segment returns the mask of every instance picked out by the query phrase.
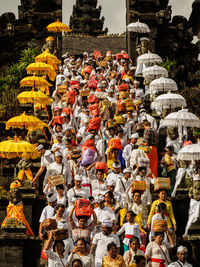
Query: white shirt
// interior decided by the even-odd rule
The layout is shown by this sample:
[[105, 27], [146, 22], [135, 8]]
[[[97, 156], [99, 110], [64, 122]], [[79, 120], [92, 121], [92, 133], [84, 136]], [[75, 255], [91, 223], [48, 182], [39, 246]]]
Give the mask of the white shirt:
[[138, 162], [138, 158], [145, 158], [147, 157], [144, 151], [140, 149], [133, 149], [131, 153], [130, 162], [130, 167], [131, 167], [135, 166]]
[[103, 219], [109, 219], [107, 220], [115, 221], [115, 216], [113, 210], [110, 208], [105, 206], [103, 209], [99, 208], [99, 207], [94, 209], [95, 212], [97, 217], [97, 221], [98, 221], [102, 223]]
[[[123, 225], [117, 233], [117, 235], [121, 235], [124, 231], [125, 233], [125, 235], [133, 235], [138, 237], [141, 243], [140, 236], [140, 232], [139, 225], [136, 223], [132, 224], [132, 225], [128, 222], [126, 223], [123, 224]], [[125, 237], [123, 241], [123, 243], [127, 245], [128, 247], [130, 239]]]
[[111, 234], [107, 236], [105, 235], [101, 232], [102, 233], [98, 233], [95, 235], [93, 240], [92, 243], [93, 244], [97, 245], [95, 255], [95, 257], [102, 259], [103, 259], [104, 256], [108, 255], [107, 249], [107, 245], [112, 242], [114, 242], [117, 246], [119, 249], [120, 245], [120, 241], [118, 236], [114, 234], [111, 233]]
[[60, 164], [59, 164], [55, 162], [54, 162], [50, 164], [49, 165], [45, 178], [43, 182], [44, 186], [46, 185], [47, 181], [49, 176], [54, 175], [60, 175], [60, 174], [64, 175], [65, 180], [67, 184], [70, 184], [72, 180], [72, 176], [71, 171], [66, 160], [65, 160]]
[[118, 179], [123, 177], [123, 174], [121, 173], [117, 173], [111, 172], [113, 173], [108, 174], [107, 178], [107, 182], [111, 180], [117, 182]]
[[55, 161], [53, 153], [49, 150], [44, 151], [46, 152], [41, 156], [41, 167], [45, 167], [48, 168], [49, 164], [54, 162]]
[[54, 212], [54, 208], [49, 205], [45, 207], [44, 208], [42, 211], [39, 221], [40, 223], [44, 221], [46, 219], [53, 217]]
[[80, 196], [85, 199], [88, 199], [89, 197], [88, 192], [83, 188], [81, 188], [78, 190], [74, 187], [72, 188], [67, 192], [68, 202], [69, 204], [72, 203], [72, 198], [75, 196]]
[[67, 266], [67, 257], [66, 259], [65, 255], [64, 253], [64, 258], [61, 259], [56, 252], [54, 252], [50, 250], [44, 250], [44, 251], [48, 258], [48, 267], [60, 267]]
[[180, 266], [185, 267], [194, 267], [192, 265], [187, 262], [183, 263], [178, 260], [175, 262], [173, 262], [168, 265], [168, 267], [182, 267]]

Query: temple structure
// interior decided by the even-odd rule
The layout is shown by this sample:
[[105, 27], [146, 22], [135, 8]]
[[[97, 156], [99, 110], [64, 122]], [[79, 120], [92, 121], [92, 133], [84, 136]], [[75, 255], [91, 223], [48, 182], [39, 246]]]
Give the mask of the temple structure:
[[127, 25], [138, 20], [145, 23], [150, 27], [150, 34], [145, 34], [127, 33], [127, 45], [128, 51], [132, 58], [136, 59], [137, 57], [136, 51], [137, 47], [136, 41], [137, 37], [142, 37], [144, 36], [149, 37], [151, 50], [157, 53], [165, 60], [166, 56], [171, 60], [176, 60], [176, 68], [172, 74], [177, 81], [183, 80], [183, 76], [185, 82], [191, 82], [198, 79], [196, 71], [198, 71], [200, 64], [198, 60], [199, 51], [198, 44], [192, 43], [193, 35], [197, 35], [199, 27], [199, 21], [195, 15], [197, 11], [197, 7], [199, 8], [200, 1], [194, 1], [192, 14], [189, 21], [183, 16], [174, 16], [171, 20], [171, 6], [168, 6], [169, 0], [160, 1], [150, 0], [146, 1], [142, 0], [126, 0], [127, 10]]
[[97, 0], [76, 0], [76, 4], [73, 7], [73, 12], [71, 17], [70, 18], [70, 22], [69, 26], [73, 33], [76, 33], [87, 34], [91, 36], [97, 36], [101, 34], [106, 34], [108, 31], [108, 29], [103, 30], [104, 21], [105, 19], [104, 17], [100, 18], [101, 12], [102, 7], [100, 5], [97, 9]]

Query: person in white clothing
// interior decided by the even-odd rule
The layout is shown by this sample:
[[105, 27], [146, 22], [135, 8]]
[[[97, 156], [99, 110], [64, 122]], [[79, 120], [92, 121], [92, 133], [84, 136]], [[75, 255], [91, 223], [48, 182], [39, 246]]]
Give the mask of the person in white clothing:
[[70, 185], [72, 181], [72, 174], [70, 169], [66, 160], [63, 160], [63, 157], [61, 153], [59, 152], [55, 152], [55, 162], [50, 164], [49, 166], [44, 180], [43, 183], [44, 187], [47, 184], [49, 176], [56, 175], [62, 175], [64, 176], [66, 185]]
[[47, 197], [48, 204], [42, 211], [39, 221], [40, 222], [39, 229], [39, 236], [42, 241], [44, 233], [42, 233], [42, 225], [44, 220], [49, 218], [53, 217], [54, 213], [54, 209], [57, 203], [57, 199], [55, 194], [50, 193]]
[[99, 195], [96, 202], [98, 203], [98, 207], [93, 210], [95, 211], [97, 218], [97, 223], [102, 223], [105, 218], [112, 221], [114, 224], [115, 222], [115, 217], [114, 213], [111, 208], [105, 206], [104, 201], [104, 196], [100, 195], [100, 197]]
[[131, 139], [130, 143], [125, 146], [123, 150], [122, 157], [124, 158], [126, 165], [126, 167], [130, 167], [130, 162], [131, 154], [132, 150], [137, 148], [136, 145], [135, 145], [139, 137], [138, 133], [133, 134], [131, 135]]
[[112, 180], [116, 182], [117, 182], [119, 176], [120, 177], [121, 177], [122, 179], [123, 175], [121, 172], [121, 166], [120, 162], [113, 162], [112, 164], [113, 170], [112, 172], [108, 174], [107, 179], [107, 181]]
[[68, 201], [69, 205], [72, 205], [73, 200], [74, 196], [76, 198], [80, 197], [86, 199], [90, 198], [89, 197], [89, 195], [87, 191], [83, 188], [82, 188], [81, 184], [82, 186], [82, 177], [79, 175], [75, 175], [74, 180], [75, 186], [68, 191], [67, 193]]
[[187, 248], [183, 246], [179, 246], [177, 249], [177, 259], [178, 257], [177, 261], [173, 262], [168, 265], [168, 267], [194, 267], [185, 260], [187, 260], [188, 252]]
[[120, 242], [119, 237], [115, 234], [112, 233], [112, 230], [113, 224], [111, 220], [104, 219], [102, 223], [102, 232], [96, 234], [93, 239], [91, 247], [91, 254], [95, 255], [95, 266], [97, 267], [101, 267], [102, 265], [102, 258], [108, 254], [107, 249], [107, 245], [112, 242], [113, 242], [117, 245], [118, 251], [119, 253], [120, 247]]
[[39, 152], [41, 156], [41, 163], [40, 168], [35, 176], [33, 180], [33, 185], [36, 182], [40, 175], [44, 172], [45, 168], [47, 169], [50, 163], [53, 163], [55, 161], [53, 153], [49, 150], [46, 150], [42, 144], [41, 144], [36, 147], [36, 148]]

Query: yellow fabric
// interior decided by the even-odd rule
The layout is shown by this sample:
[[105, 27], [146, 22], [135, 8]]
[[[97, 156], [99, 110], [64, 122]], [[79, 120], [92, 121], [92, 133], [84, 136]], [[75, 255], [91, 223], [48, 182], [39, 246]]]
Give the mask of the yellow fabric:
[[46, 105], [52, 103], [53, 101], [52, 99], [42, 92], [40, 91], [25, 91], [21, 93], [17, 96], [18, 101], [23, 104], [26, 103], [34, 103], [35, 101], [40, 103], [41, 104]]
[[165, 152], [164, 158], [164, 160], [163, 158], [165, 165], [166, 163], [167, 169], [167, 171], [168, 173], [174, 169], [175, 169], [173, 161], [170, 155], [166, 153]]
[[33, 175], [31, 170], [30, 169], [29, 167], [28, 169], [24, 170], [20, 170], [18, 173], [17, 178], [22, 181], [24, 177], [25, 174], [29, 180], [32, 181], [33, 179]]
[[38, 74], [42, 74], [40, 75], [46, 74], [48, 75], [50, 80], [54, 81], [56, 77], [57, 74], [56, 73], [52, 66], [51, 66], [48, 64], [40, 62], [34, 62], [36, 63], [32, 63], [27, 66], [26, 71], [27, 69], [27, 74], [31, 74], [35, 75]]
[[120, 220], [120, 227], [124, 226], [123, 225], [123, 220], [125, 216], [126, 212], [126, 210], [124, 207], [122, 210], [121, 208], [119, 212]]
[[137, 214], [135, 218], [135, 222], [138, 223], [140, 231], [144, 233], [146, 236], [147, 233], [146, 232], [142, 227], [142, 214]]
[[11, 159], [9, 158], [24, 157], [24, 152], [26, 152], [25, 156], [28, 158], [36, 159], [39, 155], [39, 153], [33, 145], [28, 142], [24, 141], [20, 141], [16, 139], [17, 140], [12, 140], [4, 141], [0, 143], [0, 157], [6, 158]]
[[57, 57], [49, 52], [49, 49], [46, 49], [46, 50], [35, 58], [35, 62], [41, 62], [46, 63], [53, 67], [54, 69], [58, 69], [58, 66], [57, 65], [61, 63], [60, 59], [59, 61]]
[[49, 126], [45, 123], [44, 123], [39, 119], [37, 117], [26, 115], [25, 112], [19, 116], [16, 116], [12, 118], [6, 122], [6, 130], [8, 130], [10, 128], [22, 128], [41, 129]]
[[[164, 203], [166, 204], [167, 208], [167, 213], [170, 215], [168, 216], [167, 217], [168, 228], [172, 228], [172, 222], [174, 226], [175, 224], [176, 226], [176, 221], [174, 216], [172, 204], [170, 201], [166, 200]], [[147, 224], [150, 225], [151, 223], [152, 218], [155, 213], [157, 213], [157, 207], [159, 203], [160, 205], [161, 201], [159, 199], [157, 200], [155, 200], [152, 204], [148, 219]]]
[[35, 76], [30, 76], [23, 78], [20, 82], [20, 87], [33, 87], [37, 88], [42, 86], [46, 86], [49, 87], [53, 85], [49, 83], [48, 82], [48, 81], [43, 78]]
[[7, 219], [10, 218], [14, 218], [16, 219], [25, 225], [27, 230], [26, 229], [26, 234], [30, 236], [32, 236], [34, 235], [28, 223], [25, 218], [24, 214], [23, 213], [23, 204], [21, 203], [14, 205], [13, 203], [9, 202], [9, 205], [7, 207], [7, 215], [2, 224], [1, 223], [1, 227], [4, 227]]
[[[112, 146], [108, 147], [107, 152], [107, 164], [108, 168], [113, 169], [112, 166], [113, 162], [116, 162], [116, 159], [114, 158], [112, 152], [111, 151], [112, 147], [110, 147]], [[120, 162], [118, 159], [117, 162], [119, 162], [120, 164]]]
[[132, 81], [133, 84], [134, 82], [134, 80], [132, 76], [124, 75], [123, 78], [124, 81], [127, 77], [128, 78]]
[[108, 256], [105, 256], [103, 259], [102, 263], [102, 267], [126, 267], [126, 265], [122, 256], [121, 255], [117, 255], [116, 259], [113, 261], [110, 260]]
[[71, 32], [71, 29], [65, 24], [59, 21], [55, 21], [57, 22], [52, 23], [47, 26], [47, 30], [49, 31], [58, 32], [64, 31], [69, 32]]

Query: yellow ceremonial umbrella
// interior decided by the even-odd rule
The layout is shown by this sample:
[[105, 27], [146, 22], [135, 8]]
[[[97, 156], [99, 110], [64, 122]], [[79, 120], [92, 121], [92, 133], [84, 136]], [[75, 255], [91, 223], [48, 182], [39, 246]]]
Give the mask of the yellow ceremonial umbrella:
[[[39, 153], [34, 146], [28, 142], [24, 141], [19, 141], [17, 137], [16, 136], [14, 140], [9, 140], [1, 142], [0, 143], [0, 157], [9, 159], [14, 158], [20, 157], [21, 158], [25, 158], [23, 157], [35, 159], [39, 157], [40, 156]], [[14, 168], [14, 179], [16, 176], [16, 163], [15, 161]]]
[[41, 120], [36, 117], [28, 115], [25, 114], [25, 112], [19, 116], [16, 116], [12, 118], [6, 122], [6, 130], [8, 130], [10, 128], [26, 128], [30, 130], [31, 129], [43, 129], [44, 127], [48, 127], [48, 125], [47, 124], [42, 122]]
[[45, 51], [36, 57], [35, 58], [35, 62], [41, 62], [46, 63], [53, 67], [54, 69], [58, 69], [58, 66], [57, 65], [61, 63], [60, 59], [59, 61], [57, 57], [49, 52], [49, 49], [46, 49]]
[[[59, 33], [58, 32], [66, 31], [67, 32], [71, 32], [71, 29], [65, 24], [59, 21], [55, 21], [57, 22], [52, 23], [47, 26], [47, 30], [50, 31]], [[57, 50], [59, 45], [58, 40], [58, 34], [57, 36]]]
[[14, 140], [9, 140], [0, 142], [0, 157], [5, 158], [11, 159], [12, 158], [21, 157], [19, 158], [25, 157], [34, 159], [38, 157], [39, 155], [38, 151], [36, 150], [35, 146], [26, 141], [19, 141], [17, 137], [16, 136]]
[[32, 90], [33, 91], [25, 91], [21, 93], [17, 96], [17, 100], [18, 99], [20, 103], [24, 104], [25, 103], [33, 103], [38, 102], [44, 105], [47, 105], [53, 102], [53, 100], [49, 97], [40, 91], [36, 91]]
[[41, 86], [50, 87], [52, 86], [48, 81], [41, 77], [33, 76], [29, 76], [24, 78], [20, 81], [20, 87], [29, 87], [40, 88]]
[[49, 76], [50, 80], [54, 81], [56, 76], [56, 73], [54, 69], [49, 65], [45, 63], [37, 62], [36, 63], [32, 63], [28, 65], [26, 69], [28, 74], [34, 74], [32, 75], [39, 74], [47, 74]]
[[47, 26], [48, 31], [59, 32], [63, 31], [70, 32], [71, 32], [70, 28], [65, 24], [59, 21], [55, 21], [57, 22], [52, 23]]

